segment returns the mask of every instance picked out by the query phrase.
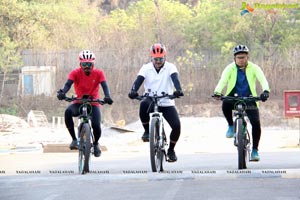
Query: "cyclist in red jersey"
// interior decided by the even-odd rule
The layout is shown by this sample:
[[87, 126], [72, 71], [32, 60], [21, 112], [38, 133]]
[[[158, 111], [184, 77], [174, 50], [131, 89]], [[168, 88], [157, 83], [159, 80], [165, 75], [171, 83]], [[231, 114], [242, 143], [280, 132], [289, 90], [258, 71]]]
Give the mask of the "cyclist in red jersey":
[[[74, 90], [77, 98], [81, 98], [85, 95], [92, 96], [94, 100], [99, 98], [99, 89], [101, 84], [105, 96], [104, 99], [105, 102], [111, 105], [113, 101], [110, 96], [110, 92], [106, 80], [105, 75], [103, 71], [94, 67], [95, 59], [95, 54], [89, 50], [82, 50], [79, 55], [79, 59], [80, 67], [73, 70], [69, 73], [67, 82], [65, 83], [64, 87], [57, 92], [57, 97], [60, 101], [66, 98], [66, 94], [74, 83]], [[94, 149], [94, 155], [98, 158], [101, 154], [101, 150], [100, 150], [98, 142], [101, 136], [101, 116], [100, 105], [97, 103], [91, 103], [91, 119], [93, 131], [95, 138], [95, 142], [93, 143]], [[78, 149], [77, 139], [75, 133], [73, 117], [79, 116], [79, 108], [81, 103], [77, 101], [74, 101], [73, 104], [69, 105], [65, 111], [65, 123], [68, 130], [72, 138], [72, 141], [69, 147], [71, 150]]]

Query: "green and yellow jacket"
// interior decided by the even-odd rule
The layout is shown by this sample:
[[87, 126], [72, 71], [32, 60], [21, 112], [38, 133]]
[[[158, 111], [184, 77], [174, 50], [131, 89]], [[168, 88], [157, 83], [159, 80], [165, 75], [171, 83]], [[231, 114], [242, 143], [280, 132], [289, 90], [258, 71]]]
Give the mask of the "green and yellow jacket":
[[[265, 76], [263, 72], [259, 66], [251, 62], [247, 62], [249, 63], [245, 69], [247, 79], [252, 96], [257, 96], [256, 87], [256, 80], [258, 80], [261, 86], [263, 91], [270, 91], [269, 85]], [[225, 86], [227, 85], [227, 90], [225, 94], [226, 96], [230, 94], [233, 90], [235, 87], [237, 79], [237, 76], [238, 70], [236, 65], [234, 61], [226, 67], [222, 73], [221, 78], [218, 83], [214, 91], [215, 93], [220, 94], [221, 94]]]

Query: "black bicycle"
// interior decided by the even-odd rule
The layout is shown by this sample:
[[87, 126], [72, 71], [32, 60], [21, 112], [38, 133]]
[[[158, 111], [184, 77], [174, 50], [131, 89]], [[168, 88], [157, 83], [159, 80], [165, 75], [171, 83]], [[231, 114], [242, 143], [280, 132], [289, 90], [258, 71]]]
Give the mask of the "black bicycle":
[[74, 101], [76, 100], [81, 102], [81, 107], [80, 105], [79, 111], [80, 115], [78, 117], [79, 121], [78, 128], [78, 148], [79, 152], [78, 163], [78, 169], [80, 174], [84, 174], [89, 172], [90, 160], [90, 155], [94, 153], [93, 147], [94, 137], [91, 126], [91, 112], [87, 111], [91, 111], [91, 107], [90, 103], [95, 102], [96, 102], [102, 105], [106, 103], [102, 100], [98, 99], [92, 99], [89, 95], [85, 95], [81, 98], [71, 97], [67, 97], [63, 100], [70, 102]]
[[167, 138], [164, 129], [164, 123], [163, 116], [162, 112], [159, 111], [159, 100], [165, 98], [173, 99], [176, 98], [174, 95], [169, 95], [165, 93], [160, 94], [162, 95], [158, 95], [155, 93], [151, 96], [147, 93], [138, 97], [135, 99], [142, 100], [145, 98], [149, 98], [152, 102], [149, 107], [149, 110], [151, 106], [153, 103], [154, 108], [153, 112], [149, 113], [150, 117], [149, 126], [150, 157], [152, 172], [164, 171], [163, 165], [164, 161], [168, 161], [168, 160], [165, 148], [168, 144], [167, 143]]
[[221, 99], [223, 101], [233, 101], [234, 103], [234, 108], [235, 112], [232, 114], [235, 116], [234, 123], [234, 133], [235, 131], [234, 145], [237, 146], [238, 154], [238, 169], [247, 169], [247, 167], [246, 160], [251, 161], [250, 159], [251, 147], [251, 138], [249, 132], [247, 128], [246, 114], [246, 110], [248, 107], [247, 105], [252, 102], [260, 101], [262, 99], [259, 97], [255, 97], [249, 96], [251, 97], [226, 96], [222, 96]]

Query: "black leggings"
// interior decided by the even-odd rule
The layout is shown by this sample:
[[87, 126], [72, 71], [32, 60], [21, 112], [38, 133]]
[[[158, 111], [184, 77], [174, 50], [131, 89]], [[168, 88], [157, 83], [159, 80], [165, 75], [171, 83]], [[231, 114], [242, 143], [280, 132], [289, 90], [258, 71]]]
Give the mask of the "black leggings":
[[[79, 116], [79, 109], [81, 104], [70, 104], [65, 111], [65, 124], [73, 140], [76, 139], [74, 127], [74, 124], [73, 117], [75, 117]], [[88, 108], [88, 112], [92, 112], [91, 113], [91, 123], [95, 140], [94, 144], [98, 144], [98, 141], [101, 136], [101, 115], [100, 108], [96, 106], [91, 106], [91, 109], [93, 110], [90, 111], [90, 108]]]
[[[252, 130], [253, 146], [254, 149], [258, 149], [260, 139], [261, 135], [261, 128], [259, 112], [258, 108], [256, 104], [257, 103], [249, 103], [251, 104], [247, 105], [247, 111], [246, 109], [247, 116], [252, 126]], [[232, 126], [233, 124], [232, 110], [234, 109], [234, 102], [223, 101], [222, 106], [222, 110], [225, 117], [227, 121], [229, 126]]]
[[[181, 131], [181, 124], [178, 113], [175, 107], [176, 106], [169, 106], [167, 107], [159, 107], [159, 111], [163, 113], [163, 117], [164, 117], [170, 126], [172, 130], [170, 134], [170, 141], [174, 143], [178, 141]], [[147, 134], [149, 131], [149, 122], [150, 118], [149, 113], [154, 111], [154, 105], [150, 103], [152, 103], [151, 99], [146, 99], [141, 102], [140, 107], [139, 116], [140, 114], [140, 119]]]

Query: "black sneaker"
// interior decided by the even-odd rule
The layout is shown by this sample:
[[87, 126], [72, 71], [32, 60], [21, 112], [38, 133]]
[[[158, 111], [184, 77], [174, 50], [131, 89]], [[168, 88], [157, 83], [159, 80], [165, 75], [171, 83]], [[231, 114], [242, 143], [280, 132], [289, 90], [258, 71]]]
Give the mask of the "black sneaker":
[[169, 148], [167, 155], [168, 157], [168, 162], [176, 162], [177, 161], [177, 157], [174, 150], [170, 150]]
[[98, 144], [95, 144], [93, 145], [94, 149], [94, 156], [96, 157], [100, 157], [101, 155], [101, 151]]
[[78, 148], [78, 143], [76, 139], [74, 140], [73, 140], [69, 146], [70, 150], [77, 150]]
[[145, 142], [149, 142], [149, 133], [147, 133], [145, 132], [142, 137], [141, 139]]

